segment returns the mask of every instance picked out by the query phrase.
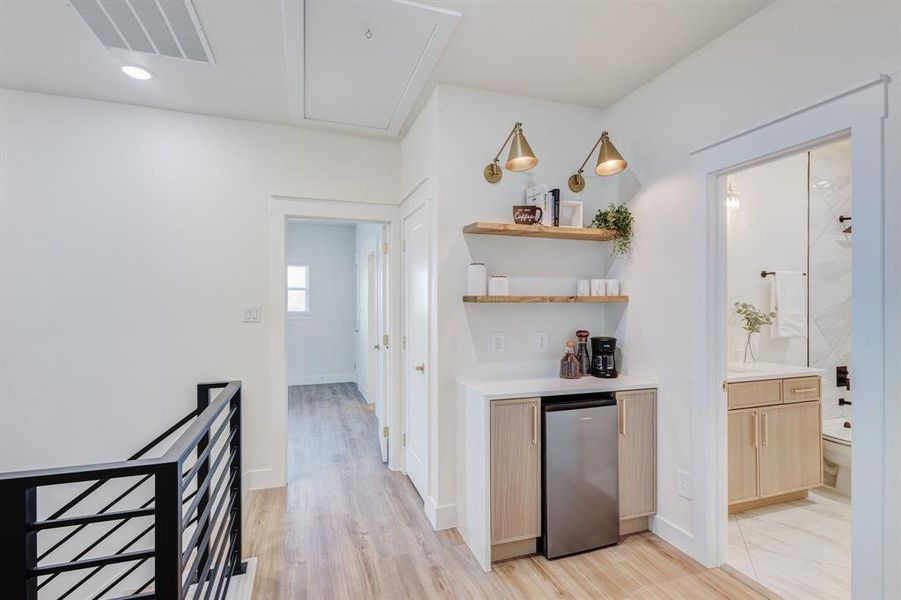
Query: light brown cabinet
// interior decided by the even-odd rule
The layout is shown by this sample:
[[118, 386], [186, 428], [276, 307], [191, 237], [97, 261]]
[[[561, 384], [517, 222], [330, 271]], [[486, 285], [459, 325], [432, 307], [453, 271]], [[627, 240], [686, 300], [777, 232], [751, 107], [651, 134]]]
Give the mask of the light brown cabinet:
[[493, 401], [491, 405], [490, 445], [491, 544], [500, 544], [540, 537], [541, 531], [541, 471], [540, 398]]
[[757, 424], [759, 408], [729, 411], [728, 418], [728, 495], [730, 503], [752, 500], [758, 498], [758, 461], [757, 450], [758, 428]]
[[656, 512], [656, 391], [652, 389], [616, 393], [619, 422], [619, 490], [620, 520], [644, 517]]
[[822, 458], [821, 415], [820, 402], [814, 401], [760, 409], [759, 476], [760, 498], [807, 489], [822, 485]]
[[[728, 384], [728, 497], [731, 510], [742, 510], [753, 506], [785, 500], [791, 493], [803, 497], [808, 489], [822, 485], [822, 428], [819, 377], [799, 377], [782, 379]], [[739, 406], [752, 407], [735, 409]]]

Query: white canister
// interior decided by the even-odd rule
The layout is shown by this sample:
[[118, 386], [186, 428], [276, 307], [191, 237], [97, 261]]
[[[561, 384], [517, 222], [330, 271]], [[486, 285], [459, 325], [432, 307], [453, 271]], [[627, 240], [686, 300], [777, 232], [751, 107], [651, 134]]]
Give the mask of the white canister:
[[487, 292], [487, 267], [482, 263], [472, 263], [467, 267], [466, 284], [467, 295], [474, 296], [484, 296]]
[[593, 296], [603, 296], [607, 295], [606, 286], [606, 280], [602, 279], [590, 279], [590, 294]]
[[509, 282], [506, 276], [491, 276], [488, 281], [488, 296], [509, 296], [510, 294]]
[[612, 296], [620, 296], [620, 283], [618, 279], [607, 279], [606, 282], [606, 289], [607, 295]]
[[577, 280], [577, 296], [590, 296], [590, 280]]

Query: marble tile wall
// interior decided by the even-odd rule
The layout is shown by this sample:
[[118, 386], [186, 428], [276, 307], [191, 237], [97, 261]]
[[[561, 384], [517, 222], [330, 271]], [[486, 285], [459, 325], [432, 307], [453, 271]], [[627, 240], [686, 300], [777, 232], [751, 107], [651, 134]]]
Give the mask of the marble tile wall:
[[835, 386], [835, 370], [838, 365], [850, 366], [851, 356], [851, 235], [842, 232], [852, 222], [838, 223], [839, 216], [851, 216], [851, 143], [849, 139], [813, 150], [810, 157], [809, 270], [809, 366], [828, 370], [823, 382], [823, 418], [851, 417], [850, 406], [839, 407], [838, 400], [841, 396], [851, 402], [851, 392]]

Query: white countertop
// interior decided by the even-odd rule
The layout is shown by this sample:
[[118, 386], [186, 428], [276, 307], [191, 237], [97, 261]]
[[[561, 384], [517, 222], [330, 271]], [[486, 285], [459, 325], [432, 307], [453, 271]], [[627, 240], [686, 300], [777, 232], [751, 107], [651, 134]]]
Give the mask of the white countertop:
[[550, 377], [538, 378], [490, 379], [473, 379], [459, 380], [458, 384], [464, 386], [488, 400], [550, 396], [570, 394], [612, 391], [624, 391], [641, 389], [656, 388], [656, 382], [623, 375], [612, 379], [605, 379], [588, 376], [574, 380]]
[[728, 365], [726, 382], [731, 383], [771, 379], [811, 376], [818, 376], [822, 377], [828, 374], [826, 370], [794, 365], [762, 362], [735, 362]]

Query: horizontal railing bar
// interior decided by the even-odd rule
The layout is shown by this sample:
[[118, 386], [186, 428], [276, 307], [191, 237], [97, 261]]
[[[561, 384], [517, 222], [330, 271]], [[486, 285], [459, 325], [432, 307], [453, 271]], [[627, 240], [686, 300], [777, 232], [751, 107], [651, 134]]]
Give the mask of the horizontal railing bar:
[[213, 581], [211, 582], [207, 592], [206, 598], [209, 598], [213, 588], [213, 584], [218, 580], [216, 587], [216, 592], [214, 598], [218, 599], [225, 597], [220, 595], [221, 588], [226, 579], [230, 577], [232, 558], [234, 553], [236, 538], [236, 532], [230, 530], [229, 537], [229, 541], [226, 547], [228, 552], [222, 558], [223, 563]]
[[155, 509], [151, 507], [149, 508], [135, 509], [80, 516], [60, 518], [51, 520], [37, 521], [30, 526], [31, 530], [37, 531], [49, 529], [91, 524], [103, 522], [134, 518], [153, 515]]
[[203, 410], [196, 420], [173, 444], [164, 456], [169, 461], [176, 461], [181, 465], [190, 452], [198, 443], [201, 437], [207, 433], [213, 422], [226, 406], [230, 406], [231, 400], [241, 390], [241, 383], [237, 381], [232, 381], [220, 392], [207, 408]]
[[134, 461], [124, 461], [23, 471], [4, 473], [0, 474], [0, 483], [15, 480], [16, 484], [26, 487], [34, 487], [82, 482], [103, 479], [122, 478], [149, 474], [153, 475], [160, 465], [167, 464], [165, 460], [158, 458], [153, 459], [142, 459]]
[[[220, 497], [214, 509], [211, 502], [207, 505], [199, 519], [198, 524], [187, 546], [182, 555], [182, 563], [183, 567], [192, 550], [197, 546], [198, 538], [202, 529], [205, 529], [200, 545], [206, 545], [212, 532], [212, 526], [218, 518], [221, 512], [227, 498], [231, 498], [229, 509], [235, 503], [230, 491], [231, 486], [234, 481], [236, 474], [232, 469], [231, 474], [228, 480], [228, 485], [225, 492]], [[219, 481], [214, 491], [211, 495], [211, 499], [215, 499], [222, 482], [226, 480], [223, 476]], [[210, 518], [210, 511], [214, 512]]]
[[189, 485], [199, 470], [203, 465], [222, 433], [231, 427], [231, 417], [236, 413], [234, 408], [229, 412], [228, 416], [212, 436], [203, 452], [198, 455], [197, 460], [187, 474], [183, 476], [182, 483], [182, 492]]
[[[112, 600], [138, 600], [151, 599], [155, 598], [155, 594], [152, 592], [145, 592], [141, 593], [118, 597]], [[145, 586], [150, 584], [153, 580], [152, 579], [146, 583]]]
[[235, 453], [231, 448], [231, 444], [236, 432], [232, 432], [225, 444], [224, 448], [214, 460], [210, 468], [206, 479], [201, 486], [195, 493], [196, 497], [194, 501], [187, 511], [183, 515], [183, 517], [190, 517], [203, 499], [203, 495], [209, 487], [213, 479], [212, 475], [215, 474], [223, 457], [228, 455], [230, 460], [234, 457]]
[[[222, 548], [231, 545], [227, 540], [231, 539], [232, 543], [235, 538], [230, 527], [223, 527], [224, 534], [219, 534], [206, 562], [202, 573], [199, 578], [197, 590], [194, 597], [195, 599], [199, 598], [202, 591], [208, 580], [211, 568], [220, 559], [222, 552]], [[209, 589], [205, 598], [209, 598], [209, 593], [212, 589], [212, 585]]]
[[146, 563], [149, 559], [142, 559], [129, 567], [102, 590], [93, 597], [92, 600], [100, 600], [102, 597], [113, 589], [122, 581], [141, 566]]
[[[117, 503], [143, 484], [150, 479], [151, 475], [146, 475], [101, 509], [98, 513], [105, 513]], [[82, 525], [69, 533], [55, 543], [38, 557], [38, 563], [48, 556], [54, 551], [72, 538], [85, 528], [87, 525]], [[119, 528], [124, 522], [110, 529], [106, 535], [108, 535]], [[107, 536], [104, 536], [93, 545], [86, 549], [82, 556], [89, 550]], [[152, 498], [139, 508], [144, 508], [150, 505], [153, 500]], [[76, 559], [81, 557], [76, 555]]]
[[154, 556], [154, 550], [144, 550], [101, 557], [37, 567], [30, 570], [31, 575], [39, 577], [52, 574], [85, 569], [94, 567], [133, 561], [145, 558], [150, 558]]
[[[64, 594], [56, 600], [63, 600], [74, 592], [81, 586], [102, 570], [105, 566], [98, 566], [76, 583]], [[124, 552], [153, 530], [156, 525], [151, 525], [145, 529], [130, 541], [118, 549], [116, 554], [120, 554]], [[46, 583], [59, 574], [55, 574], [42, 583]], [[140, 563], [145, 562], [147, 559], [138, 562]]]
[[[179, 429], [198, 413], [196, 408], [172, 426], [150, 443], [139, 450], [126, 460], [133, 461], [138, 459], [159, 443]], [[48, 519], [55, 519], [60, 517], [97, 489], [110, 480], [105, 479], [96, 482], [83, 491], [65, 505], [52, 514]]]

